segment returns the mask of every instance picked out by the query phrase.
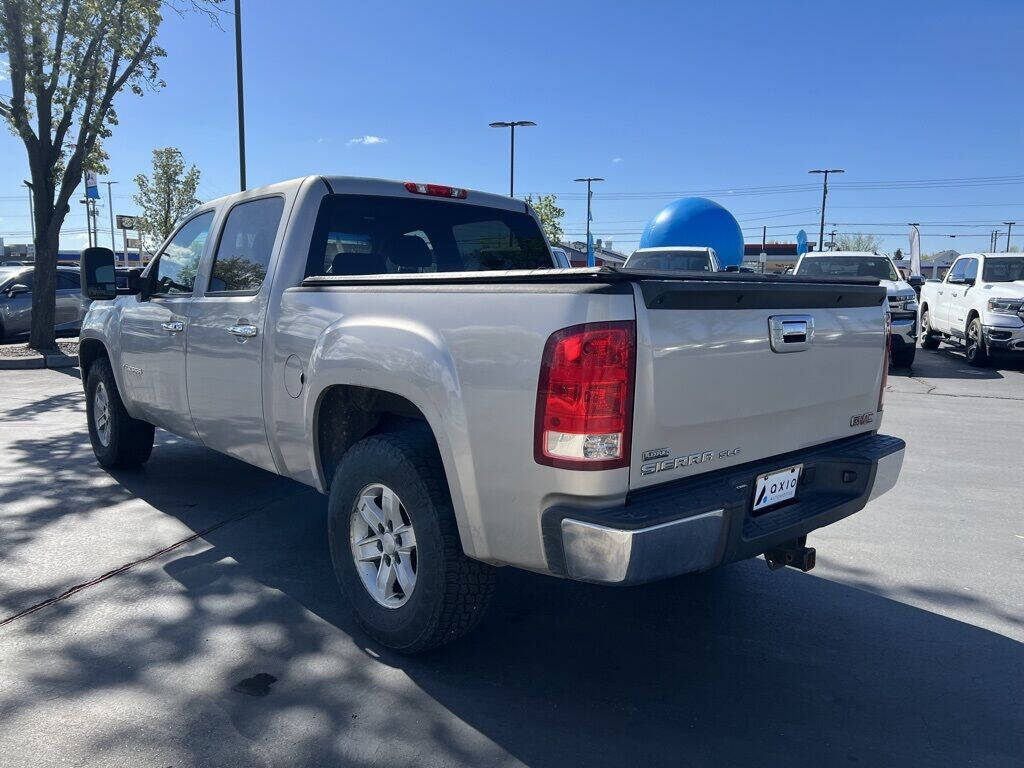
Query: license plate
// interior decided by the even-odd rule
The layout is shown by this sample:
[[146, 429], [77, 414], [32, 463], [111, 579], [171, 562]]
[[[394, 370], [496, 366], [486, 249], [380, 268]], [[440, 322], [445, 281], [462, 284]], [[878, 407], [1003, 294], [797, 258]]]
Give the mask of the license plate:
[[795, 497], [802, 468], [802, 463], [776, 471], [759, 475], [756, 479], [753, 510], [755, 512], [791, 499]]

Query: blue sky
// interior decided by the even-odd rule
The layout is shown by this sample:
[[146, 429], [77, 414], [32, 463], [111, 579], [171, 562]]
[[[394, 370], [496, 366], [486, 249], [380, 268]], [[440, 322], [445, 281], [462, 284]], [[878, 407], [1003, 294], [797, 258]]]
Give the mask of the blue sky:
[[[952, 247], [961, 251], [987, 249], [989, 231], [1005, 218], [1018, 219], [1024, 244], [1024, 100], [1020, 86], [1024, 63], [1024, 3], [1016, 2], [595, 2], [422, 2], [356, 3], [243, 1], [249, 186], [320, 172], [433, 181], [502, 192], [508, 185], [508, 135], [486, 126], [493, 120], [533, 119], [539, 126], [517, 131], [517, 194], [558, 192], [570, 239], [582, 239], [586, 203], [575, 176], [605, 176], [595, 195], [594, 230], [622, 251], [634, 248], [644, 223], [677, 193], [705, 191], [739, 217], [749, 241], [759, 240], [763, 223], [771, 240], [791, 240], [801, 226], [816, 240], [820, 191], [809, 167], [845, 167], [830, 190], [827, 230], [885, 233], [885, 248], [906, 247], [905, 221], [921, 220], [925, 252]], [[176, 146], [202, 170], [202, 198], [234, 192], [238, 184], [232, 16], [223, 15], [223, 31], [201, 17], [169, 14], [162, 29], [164, 89], [140, 98], [125, 93], [119, 100], [120, 125], [107, 145], [118, 213], [131, 213], [132, 176], [147, 169], [154, 147]], [[0, 236], [17, 243], [28, 228], [24, 149], [17, 139], [0, 134]], [[83, 242], [84, 215], [76, 204], [61, 244], [78, 248]], [[911, 185], [916, 180], [1017, 177], [1011, 180]]]

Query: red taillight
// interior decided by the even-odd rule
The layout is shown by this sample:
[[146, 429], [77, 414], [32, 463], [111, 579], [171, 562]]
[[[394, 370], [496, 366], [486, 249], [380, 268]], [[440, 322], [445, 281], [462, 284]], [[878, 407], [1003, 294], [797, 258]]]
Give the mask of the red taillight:
[[878, 400], [877, 411], [881, 412], [883, 409], [883, 401], [891, 355], [892, 336], [891, 329], [891, 315], [886, 311], [884, 324], [885, 334], [885, 343], [881, 379]]
[[539, 463], [561, 468], [596, 470], [628, 466], [632, 419], [635, 360], [635, 325], [632, 321], [581, 324], [557, 331], [547, 340], [541, 364], [535, 423], [535, 460]]
[[412, 193], [440, 197], [463, 199], [467, 197], [467, 190], [444, 185], [432, 184], [425, 184], [413, 182], [405, 182], [404, 185], [407, 190]]

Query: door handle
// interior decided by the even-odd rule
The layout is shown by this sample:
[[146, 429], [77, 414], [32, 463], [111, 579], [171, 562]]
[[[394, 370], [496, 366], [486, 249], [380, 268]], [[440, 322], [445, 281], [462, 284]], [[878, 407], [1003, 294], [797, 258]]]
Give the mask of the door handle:
[[180, 321], [168, 321], [161, 323], [161, 328], [166, 331], [173, 333], [184, 331], [184, 323]]
[[256, 326], [249, 324], [236, 324], [227, 329], [228, 333], [241, 338], [251, 338], [256, 336], [258, 332]]

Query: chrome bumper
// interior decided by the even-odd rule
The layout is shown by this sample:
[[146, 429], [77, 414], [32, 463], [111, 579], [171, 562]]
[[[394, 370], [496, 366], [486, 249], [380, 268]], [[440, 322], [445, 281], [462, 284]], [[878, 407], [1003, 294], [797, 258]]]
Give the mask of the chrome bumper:
[[[544, 535], [550, 570], [571, 579], [608, 584], [638, 584], [709, 569], [728, 562], [753, 557], [856, 512], [895, 486], [903, 464], [905, 442], [879, 434], [859, 438], [724, 470], [633, 495], [627, 505], [596, 511], [556, 507], [547, 511]], [[791, 463], [804, 463], [805, 475], [796, 501], [758, 516], [750, 515], [754, 478], [760, 473]]]
[[717, 510], [693, 517], [635, 530], [622, 530], [571, 519], [562, 520], [561, 527], [567, 574], [572, 579], [613, 583], [626, 581], [628, 575], [631, 581], [651, 581], [691, 571], [705, 570], [713, 566], [719, 547], [724, 521], [724, 510]]
[[1024, 328], [1009, 328], [1001, 326], [984, 325], [982, 330], [986, 345], [991, 350], [1014, 352], [1024, 352]]
[[908, 317], [897, 317], [891, 318], [891, 332], [894, 341], [911, 345], [915, 345], [917, 340], [917, 320], [913, 315]]

